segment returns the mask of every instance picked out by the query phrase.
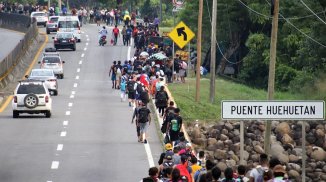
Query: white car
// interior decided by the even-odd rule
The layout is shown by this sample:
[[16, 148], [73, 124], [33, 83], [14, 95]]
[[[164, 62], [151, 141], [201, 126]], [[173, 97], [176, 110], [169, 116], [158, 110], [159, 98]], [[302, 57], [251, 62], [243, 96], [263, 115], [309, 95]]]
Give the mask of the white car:
[[51, 118], [52, 106], [52, 100], [50, 94], [45, 85], [44, 81], [26, 80], [19, 82], [14, 92], [14, 96], [12, 101], [13, 117], [14, 118], [18, 118], [21, 113], [36, 114], [44, 113], [47, 118]]
[[46, 30], [47, 34], [50, 34], [52, 32], [57, 32], [58, 26], [58, 22], [59, 16], [51, 16], [50, 15], [49, 20], [46, 25]]
[[48, 18], [46, 13], [44, 12], [32, 12], [31, 14], [31, 18], [35, 18], [37, 22], [37, 25], [43, 25], [45, 28], [48, 21]]
[[44, 52], [43, 54], [42, 61], [38, 62], [40, 64], [40, 68], [43, 69], [52, 69], [56, 77], [62, 79], [64, 78], [64, 72], [63, 65], [65, 62], [66, 61], [62, 61], [59, 53], [57, 52]]
[[77, 16], [60, 16], [58, 20], [58, 30], [56, 31], [65, 32], [73, 32], [74, 37], [75, 37], [78, 42], [81, 42], [81, 35], [80, 24], [79, 20]]
[[29, 79], [27, 80], [37, 80], [44, 81], [47, 88], [51, 95], [58, 95], [58, 84], [57, 79], [55, 75], [53, 70], [49, 69], [32, 69], [32, 70], [29, 76], [28, 75], [24, 76]]

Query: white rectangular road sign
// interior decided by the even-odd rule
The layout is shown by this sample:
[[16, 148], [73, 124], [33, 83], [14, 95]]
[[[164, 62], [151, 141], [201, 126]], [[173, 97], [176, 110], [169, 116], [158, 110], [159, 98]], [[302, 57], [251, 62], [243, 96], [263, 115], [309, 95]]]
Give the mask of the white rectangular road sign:
[[230, 101], [222, 101], [222, 113], [221, 117], [225, 120], [252, 120], [256, 119], [273, 120], [325, 120], [325, 101], [248, 101], [240, 100], [241, 101], [232, 100]]

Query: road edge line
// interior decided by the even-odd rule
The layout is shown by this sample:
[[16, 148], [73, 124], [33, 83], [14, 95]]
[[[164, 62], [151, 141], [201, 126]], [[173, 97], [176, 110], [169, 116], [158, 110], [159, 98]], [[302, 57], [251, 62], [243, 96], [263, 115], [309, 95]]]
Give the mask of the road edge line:
[[[30, 65], [22, 78], [23, 79], [24, 79], [26, 74], [27, 76], [30, 71], [31, 71], [35, 64], [41, 52], [44, 48], [48, 42], [48, 36], [44, 33], [40, 33], [40, 34], [45, 36], [45, 40], [42, 45], [38, 50], [36, 54], [33, 59], [32, 63]], [[5, 100], [4, 104], [0, 107], [0, 112], [1, 114], [4, 110], [9, 104], [9, 103], [13, 98], [13, 96], [11, 95]]]

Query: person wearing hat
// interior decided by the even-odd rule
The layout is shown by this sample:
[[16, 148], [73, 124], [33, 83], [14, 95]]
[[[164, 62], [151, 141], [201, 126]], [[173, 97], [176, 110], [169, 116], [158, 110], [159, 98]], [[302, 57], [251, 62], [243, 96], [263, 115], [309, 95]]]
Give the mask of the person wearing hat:
[[175, 165], [173, 159], [173, 152], [171, 151], [167, 151], [164, 157], [163, 163], [159, 166], [160, 174], [161, 178], [162, 177], [167, 175], [165, 175], [167, 168], [173, 168]]
[[161, 153], [158, 163], [160, 166], [163, 162], [165, 157], [168, 152], [172, 152], [172, 154], [173, 156], [173, 152], [172, 149], [173, 151], [173, 147], [171, 143], [167, 143], [165, 146], [165, 152]]
[[285, 168], [281, 165], [280, 164], [276, 165], [273, 169], [273, 179], [272, 179], [267, 182], [285, 182], [288, 181], [284, 179], [284, 177], [286, 173]]

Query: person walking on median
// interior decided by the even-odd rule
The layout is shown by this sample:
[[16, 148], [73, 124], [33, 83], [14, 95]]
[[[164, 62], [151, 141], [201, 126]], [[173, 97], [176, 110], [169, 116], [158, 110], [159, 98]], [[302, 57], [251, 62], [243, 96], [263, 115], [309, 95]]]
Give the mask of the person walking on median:
[[168, 118], [168, 126], [167, 126], [169, 133], [170, 141], [174, 143], [175, 141], [179, 139], [179, 133], [181, 129], [182, 125], [182, 117], [180, 115], [180, 109], [178, 108], [176, 108], [172, 117]]
[[146, 133], [151, 122], [150, 111], [143, 102], [142, 104], [141, 102], [142, 107], [139, 108], [138, 111], [137, 115], [139, 127], [140, 129], [140, 137], [139, 139], [142, 143], [147, 144]]
[[160, 113], [161, 117], [163, 117], [165, 112], [164, 111], [167, 106], [169, 98], [167, 93], [164, 89], [166, 88], [163, 86], [161, 86], [159, 91], [156, 93], [155, 100], [155, 104], [159, 111], [159, 115]]

